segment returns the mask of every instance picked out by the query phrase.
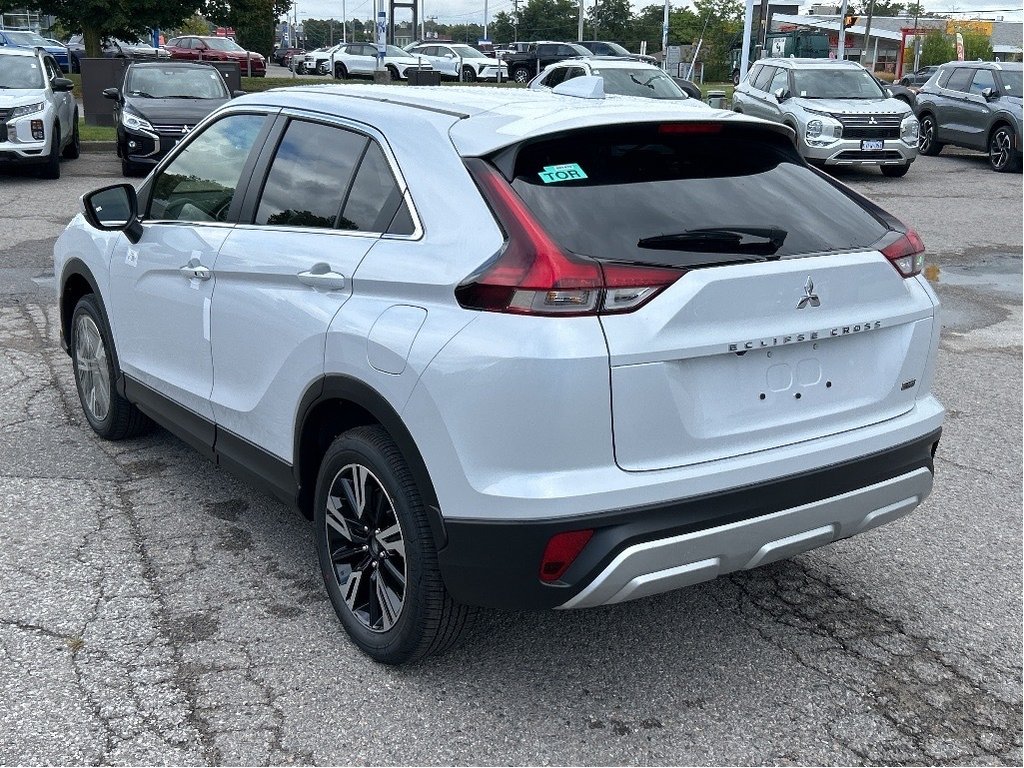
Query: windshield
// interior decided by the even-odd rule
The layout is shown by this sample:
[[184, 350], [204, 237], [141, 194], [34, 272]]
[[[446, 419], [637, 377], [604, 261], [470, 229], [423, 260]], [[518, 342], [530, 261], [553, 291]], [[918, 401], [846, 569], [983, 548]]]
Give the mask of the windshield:
[[614, 55], [625, 56], [631, 55], [628, 50], [621, 45], [617, 43], [611, 42], [603, 44], [612, 51]]
[[135, 67], [130, 70], [126, 85], [126, 96], [132, 97], [165, 99], [174, 98], [207, 99], [226, 99], [230, 96], [219, 72], [211, 68]]
[[47, 41], [41, 36], [33, 32], [13, 32], [7, 31], [6, 35], [12, 42], [19, 45], [34, 46], [48, 46]]
[[386, 56], [391, 57], [398, 57], [409, 58], [411, 53], [393, 45], [388, 45], [386, 49]]
[[228, 38], [202, 38], [208, 47], [215, 50], [232, 51], [244, 51], [244, 49]]
[[450, 46], [456, 55], [465, 58], [487, 58], [487, 56], [481, 52], [467, 45], [461, 45], [457, 46]]
[[1019, 98], [1022, 96], [1022, 71], [1013, 72], [1004, 70], [1001, 74], [1003, 84], [1003, 88], [1007, 95], [1015, 96]]
[[823, 99], [881, 99], [885, 97], [875, 80], [866, 70], [838, 69], [817, 69], [805, 70], [795, 69], [793, 73], [795, 91], [793, 95], [800, 98]]
[[593, 74], [603, 77], [606, 93], [657, 99], [684, 99], [688, 97], [671, 78], [659, 70], [652, 68], [639, 68], [634, 69], [616, 68], [593, 69]]
[[44, 87], [43, 74], [38, 61], [34, 57], [24, 56], [11, 56], [0, 56], [0, 89], [40, 89]]

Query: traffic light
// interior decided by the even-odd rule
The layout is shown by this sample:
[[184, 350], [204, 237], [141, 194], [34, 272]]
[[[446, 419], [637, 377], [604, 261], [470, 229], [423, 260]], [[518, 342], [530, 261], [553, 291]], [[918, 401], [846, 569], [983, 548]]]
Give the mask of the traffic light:
[[843, 29], [849, 29], [857, 23], [859, 17], [855, 15], [846, 15], [843, 19]]

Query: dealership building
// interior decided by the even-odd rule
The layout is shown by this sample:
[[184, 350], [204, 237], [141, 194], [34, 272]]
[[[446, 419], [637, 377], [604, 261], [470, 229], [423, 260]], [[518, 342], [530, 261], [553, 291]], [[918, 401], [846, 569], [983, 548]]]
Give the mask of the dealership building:
[[[1020, 61], [1022, 56], [1022, 37], [1024, 28], [1020, 22], [985, 20], [957, 20], [942, 18], [903, 16], [892, 17], [876, 16], [872, 18], [870, 36], [865, 40], [867, 15], [860, 15], [852, 26], [846, 30], [845, 58], [865, 63], [876, 62], [875, 69], [881, 71], [896, 72], [904, 45], [912, 45], [914, 28], [923, 32], [935, 29], [951, 35], [960, 29], [967, 28], [981, 32], [991, 38], [994, 57], [1001, 61]], [[785, 31], [804, 29], [829, 34], [832, 51], [837, 50], [842, 18], [838, 15], [804, 15], [773, 13], [770, 18], [772, 31]], [[907, 61], [902, 68], [904, 72], [913, 68], [913, 61]]]

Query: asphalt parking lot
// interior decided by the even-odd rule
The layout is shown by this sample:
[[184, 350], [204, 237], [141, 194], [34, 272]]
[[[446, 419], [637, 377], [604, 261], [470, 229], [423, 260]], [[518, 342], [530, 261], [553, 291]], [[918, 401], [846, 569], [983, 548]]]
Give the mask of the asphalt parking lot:
[[841, 177], [919, 230], [929, 249], [929, 274], [946, 308], [936, 389], [948, 410], [933, 494], [917, 512], [892, 525], [783, 562], [658, 597], [581, 612], [483, 612], [469, 638], [446, 655], [405, 670], [377, 666], [348, 643], [323, 590], [308, 522], [275, 501], [238, 482], [162, 430], [140, 440], [114, 444], [97, 440], [81, 415], [69, 359], [58, 347], [51, 247], [85, 191], [121, 180], [116, 157], [92, 153], [65, 164], [60, 182], [0, 174], [0, 764], [288, 763], [493, 764], [1022, 764], [1021, 176], [991, 173], [983, 156], [951, 153], [919, 160], [903, 180], [852, 170]]

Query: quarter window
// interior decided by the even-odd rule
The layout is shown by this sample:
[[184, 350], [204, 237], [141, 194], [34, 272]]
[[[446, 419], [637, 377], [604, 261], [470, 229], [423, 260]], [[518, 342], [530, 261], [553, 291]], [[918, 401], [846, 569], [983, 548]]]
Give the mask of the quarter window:
[[553, 88], [565, 80], [568, 69], [567, 67], [557, 67], [547, 75], [544, 81], [544, 85], [550, 88]]
[[[293, 120], [289, 125], [272, 163], [257, 211], [255, 223], [264, 225], [335, 228], [356, 168], [368, 142], [365, 137], [350, 131], [330, 126]], [[326, 156], [331, 162], [322, 162]]]
[[991, 88], [995, 90], [996, 86], [992, 72], [986, 69], [979, 69], [975, 71], [973, 80], [970, 87], [970, 93], [978, 95], [982, 95], [982, 91], [987, 88]]
[[339, 224], [339, 228], [371, 232], [386, 232], [404, 235], [412, 234], [411, 220], [406, 212], [401, 216], [396, 216], [404, 206], [401, 193], [382, 150], [376, 143], [371, 143], [365, 155], [348, 196]]
[[238, 114], [225, 117], [212, 124], [192, 140], [184, 150], [161, 171], [154, 182], [149, 219], [203, 222], [226, 221], [241, 175], [243, 167], [266, 119], [264, 115]]

